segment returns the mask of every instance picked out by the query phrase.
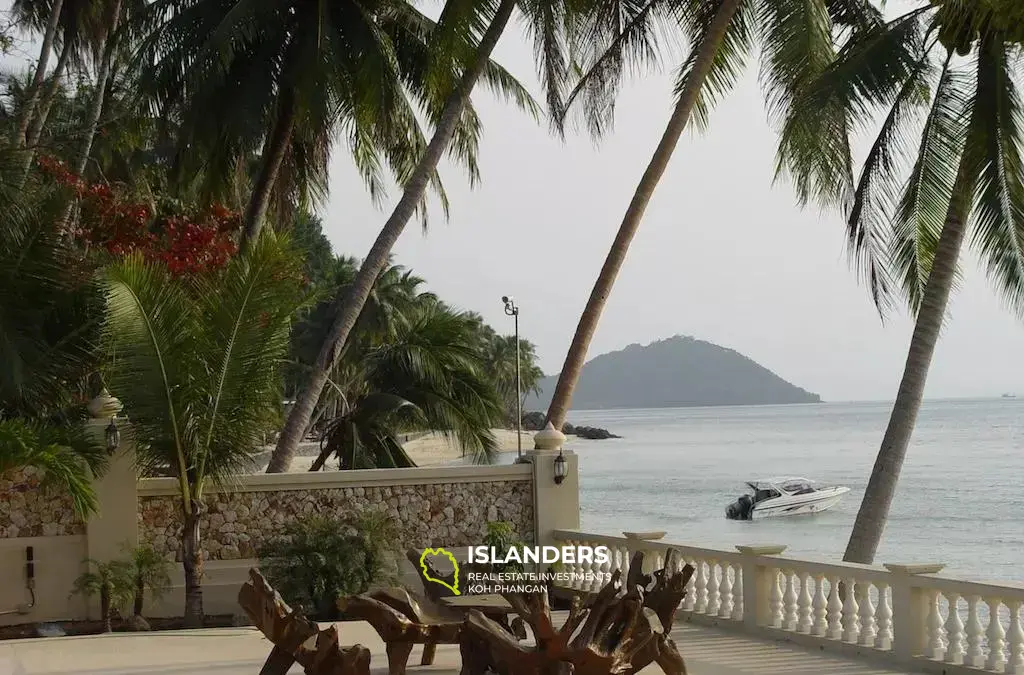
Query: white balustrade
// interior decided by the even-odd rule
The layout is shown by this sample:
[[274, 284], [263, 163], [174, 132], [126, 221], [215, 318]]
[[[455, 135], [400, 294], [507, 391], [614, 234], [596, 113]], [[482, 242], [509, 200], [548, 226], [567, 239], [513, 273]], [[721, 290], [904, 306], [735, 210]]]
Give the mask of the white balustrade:
[[[566, 564], [564, 570], [574, 575], [567, 584], [592, 593], [598, 591], [616, 570], [626, 580], [634, 552], [645, 552], [645, 571], [660, 569], [669, 558], [668, 549], [674, 550], [673, 571], [678, 572], [687, 564], [694, 566], [679, 612], [693, 622], [714, 622], [721, 627], [737, 626], [770, 637], [788, 634], [792, 640], [827, 647], [844, 643], [857, 645], [860, 655], [869, 650], [914, 671], [915, 662], [936, 661], [980, 672], [1024, 675], [1024, 586], [995, 585], [960, 580], [940, 574], [942, 565], [895, 565], [875, 566], [803, 560], [782, 556], [783, 546], [738, 547], [738, 552], [569, 531], [555, 531], [557, 543], [608, 546], [612, 554], [609, 561]], [[593, 581], [579, 582], [581, 574], [588, 574]]]

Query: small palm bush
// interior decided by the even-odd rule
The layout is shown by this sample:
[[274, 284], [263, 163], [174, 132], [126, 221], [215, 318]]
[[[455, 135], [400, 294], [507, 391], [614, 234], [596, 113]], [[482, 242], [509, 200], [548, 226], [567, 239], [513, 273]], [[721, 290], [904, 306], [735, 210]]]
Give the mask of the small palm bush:
[[270, 582], [290, 604], [314, 619], [329, 621], [338, 619], [337, 597], [365, 592], [373, 585], [386, 583], [394, 576], [388, 565], [388, 543], [395, 540], [393, 524], [386, 516], [372, 512], [343, 518], [314, 515], [292, 522], [285, 527], [280, 535], [261, 548], [259, 552], [261, 570]]
[[98, 595], [100, 599], [100, 609], [104, 632], [112, 632], [112, 617], [115, 611], [120, 612], [132, 601], [134, 593], [134, 577], [132, 564], [124, 561], [116, 561], [103, 562], [86, 558], [85, 563], [91, 568], [79, 576], [74, 582], [71, 596], [78, 595], [88, 598]]
[[147, 590], [153, 599], [159, 599], [169, 590], [171, 582], [168, 572], [170, 564], [151, 544], [144, 544], [130, 550], [130, 561], [133, 583], [133, 614], [142, 616], [145, 598]]

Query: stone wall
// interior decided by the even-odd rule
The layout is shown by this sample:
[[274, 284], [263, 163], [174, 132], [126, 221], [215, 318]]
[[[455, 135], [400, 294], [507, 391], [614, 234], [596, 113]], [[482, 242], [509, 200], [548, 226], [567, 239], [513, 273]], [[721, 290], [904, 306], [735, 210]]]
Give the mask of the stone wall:
[[85, 524], [74, 513], [70, 497], [66, 494], [43, 490], [40, 486], [40, 472], [32, 466], [15, 471], [11, 471], [0, 476], [0, 539], [26, 537], [81, 535], [85, 533]]
[[[395, 547], [399, 551], [411, 547], [442, 546], [465, 546], [482, 543], [488, 521], [511, 521], [525, 542], [533, 541], [534, 522], [532, 485], [531, 481], [497, 480], [484, 482], [455, 482], [430, 484], [239, 492], [210, 495], [207, 500], [208, 512], [201, 520], [200, 536], [207, 559], [224, 560], [255, 557], [261, 544], [279, 532], [283, 524], [305, 515], [334, 513], [340, 516], [370, 509], [388, 513], [398, 526], [399, 539]], [[180, 560], [181, 522], [180, 499], [162, 495], [139, 497], [139, 540], [150, 542], [168, 558]]]

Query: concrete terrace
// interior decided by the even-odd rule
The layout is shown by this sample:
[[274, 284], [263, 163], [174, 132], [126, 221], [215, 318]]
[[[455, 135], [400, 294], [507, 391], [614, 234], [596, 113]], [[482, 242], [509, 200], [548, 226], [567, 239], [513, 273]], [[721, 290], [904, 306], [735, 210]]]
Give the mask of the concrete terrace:
[[[0, 675], [146, 675], [158, 673], [173, 675], [257, 675], [270, 649], [270, 643], [252, 627], [146, 633], [117, 633], [113, 635], [0, 641]], [[893, 675], [912, 672], [875, 667], [863, 660], [856, 660], [783, 641], [770, 641], [687, 623], [678, 624], [672, 633], [683, 654], [690, 675]], [[340, 625], [343, 644], [361, 643], [372, 651], [371, 669], [374, 675], [388, 673], [383, 642], [366, 622], [349, 622]], [[418, 666], [420, 649], [414, 649], [408, 673], [454, 674], [459, 672], [460, 657], [457, 645], [439, 645], [433, 666]], [[655, 664], [641, 671], [651, 675], [662, 672]], [[301, 668], [294, 666], [290, 673], [302, 673]]]

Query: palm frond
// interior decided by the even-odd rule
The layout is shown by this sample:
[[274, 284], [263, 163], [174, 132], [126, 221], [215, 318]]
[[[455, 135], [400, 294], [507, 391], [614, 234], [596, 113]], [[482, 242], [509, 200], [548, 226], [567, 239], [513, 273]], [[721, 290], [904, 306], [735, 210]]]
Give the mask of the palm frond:
[[972, 174], [978, 177], [975, 206], [972, 221], [973, 227], [972, 246], [976, 246], [987, 266], [988, 274], [999, 294], [1018, 315], [1024, 315], [1024, 167], [1021, 162], [1024, 149], [1024, 107], [1015, 77], [1021, 71], [1013, 72], [1010, 41], [1001, 33], [984, 34], [978, 47], [977, 94], [974, 103], [976, 114], [972, 120], [966, 156]]

